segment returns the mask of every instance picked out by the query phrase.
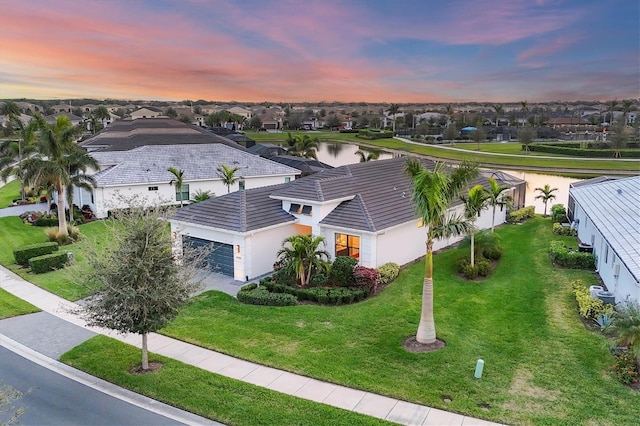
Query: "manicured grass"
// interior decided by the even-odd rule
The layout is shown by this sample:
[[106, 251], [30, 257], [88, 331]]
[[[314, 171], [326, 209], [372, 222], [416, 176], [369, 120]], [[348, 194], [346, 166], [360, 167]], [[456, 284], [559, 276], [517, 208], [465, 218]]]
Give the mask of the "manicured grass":
[[[585, 329], [578, 318], [570, 284], [576, 277], [595, 285], [594, 276], [590, 272], [554, 269], [549, 262], [547, 252], [552, 237], [550, 220], [539, 218], [519, 226], [509, 225], [498, 229], [507, 250], [496, 271], [485, 282], [469, 282], [459, 279], [454, 272], [455, 261], [467, 251], [451, 249], [435, 255], [435, 314], [439, 337], [448, 343], [443, 351], [413, 355], [402, 348], [403, 339], [415, 333], [419, 317], [424, 263], [420, 262], [403, 270], [399, 278], [377, 297], [356, 305], [338, 307], [300, 306], [279, 308], [243, 305], [223, 293], [209, 292], [198, 296], [163, 333], [190, 342], [249, 360], [336, 383], [472, 416], [510, 424], [634, 424], [637, 420], [640, 396], [615, 381], [607, 372], [613, 360], [605, 338]], [[485, 374], [479, 381], [473, 377], [475, 362], [479, 357], [485, 360]], [[452, 397], [452, 403], [442, 402], [443, 394]], [[478, 404], [490, 404], [489, 412], [480, 408]]]
[[14, 296], [10, 293], [1, 288], [0, 289], [0, 319], [8, 318], [41, 311], [40, 309]]
[[163, 366], [157, 373], [142, 375], [134, 375], [127, 372], [131, 367], [140, 363], [140, 350], [105, 336], [97, 336], [62, 355], [61, 360], [68, 364], [126, 388], [211, 419], [232, 425], [381, 425], [390, 423], [370, 417], [286, 395], [211, 373], [175, 360], [151, 354], [150, 359], [162, 361]]
[[[420, 145], [407, 143], [394, 139], [365, 140], [356, 137], [356, 133], [318, 132], [305, 133], [316, 137], [325, 142], [346, 142], [397, 150], [432, 156], [446, 160], [469, 160], [479, 162], [482, 166], [491, 167], [508, 167], [521, 169], [536, 168], [564, 169], [569, 172], [580, 173], [584, 170], [595, 170], [597, 174], [609, 171], [627, 171], [631, 174], [637, 174], [640, 170], [640, 161], [622, 161], [615, 159], [594, 159], [588, 160], [557, 156], [553, 158], [542, 158], [536, 155], [523, 155], [517, 157], [494, 155], [491, 148], [494, 145], [510, 145], [516, 143], [504, 144], [495, 144], [487, 143], [481, 144], [481, 152], [476, 151], [477, 144], [457, 144], [453, 147], [462, 145], [470, 150], [453, 150], [447, 149], [448, 145]], [[260, 142], [282, 142], [287, 138], [287, 133], [249, 133], [248, 136]], [[306, 134], [302, 133], [292, 132], [292, 134]]]
[[0, 208], [4, 208], [10, 205], [14, 199], [20, 198], [20, 184], [18, 180], [13, 181], [6, 184], [7, 185], [0, 186]]
[[[23, 245], [39, 243], [47, 241], [44, 227], [37, 227], [23, 224], [20, 217], [10, 217], [0, 218], [0, 239], [3, 243], [0, 247], [0, 263], [25, 279], [59, 296], [72, 301], [88, 296], [87, 290], [73, 283], [68, 269], [64, 269], [41, 274], [31, 274], [28, 268], [24, 268], [16, 264], [13, 255], [13, 250]], [[106, 238], [106, 228], [102, 220], [79, 226], [80, 231], [84, 238], [95, 238], [99, 240]], [[73, 253], [79, 268], [87, 261], [80, 243], [60, 247], [60, 250]]]

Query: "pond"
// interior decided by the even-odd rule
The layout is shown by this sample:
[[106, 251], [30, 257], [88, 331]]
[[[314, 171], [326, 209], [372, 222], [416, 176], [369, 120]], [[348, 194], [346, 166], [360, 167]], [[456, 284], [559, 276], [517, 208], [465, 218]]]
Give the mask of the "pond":
[[[525, 205], [529, 206], [534, 205], [536, 213], [542, 214], [544, 211], [544, 203], [539, 199], [534, 198], [541, 193], [534, 188], [541, 188], [548, 184], [553, 188], [559, 189], [553, 193], [557, 197], [548, 203], [547, 214], [550, 214], [550, 209], [553, 204], [562, 204], [566, 207], [568, 203], [569, 185], [581, 179], [558, 176], [520, 171], [508, 170], [503, 170], [504, 172], [524, 180], [527, 182], [527, 189], [525, 199]], [[362, 148], [355, 144], [341, 143], [329, 143], [321, 142], [317, 152], [318, 160], [335, 167], [350, 164], [358, 163], [360, 160], [360, 155], [355, 153], [360, 149], [367, 154], [373, 150]], [[393, 154], [381, 150], [378, 159], [386, 159], [393, 158]]]

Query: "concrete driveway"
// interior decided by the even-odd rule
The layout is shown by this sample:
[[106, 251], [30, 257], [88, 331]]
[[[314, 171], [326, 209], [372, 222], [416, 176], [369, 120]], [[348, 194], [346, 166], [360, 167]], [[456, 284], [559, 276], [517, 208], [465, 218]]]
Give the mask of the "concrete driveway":
[[46, 202], [40, 203], [15, 206], [3, 208], [0, 209], [0, 217], [17, 216], [25, 212], [30, 211], [48, 211], [48, 206]]

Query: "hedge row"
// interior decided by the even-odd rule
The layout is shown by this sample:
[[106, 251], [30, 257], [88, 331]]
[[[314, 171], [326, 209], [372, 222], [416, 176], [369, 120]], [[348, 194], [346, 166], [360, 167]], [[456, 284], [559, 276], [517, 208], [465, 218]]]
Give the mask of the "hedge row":
[[294, 287], [284, 284], [274, 282], [268, 278], [261, 280], [261, 287], [264, 287], [267, 291], [278, 294], [287, 294], [292, 296], [301, 301], [309, 301], [327, 304], [346, 304], [356, 302], [365, 299], [370, 293], [370, 289], [366, 288], [330, 287], [322, 287], [300, 288]]
[[581, 280], [572, 281], [572, 288], [578, 305], [580, 316], [586, 319], [595, 319], [606, 313], [612, 313], [613, 309], [611, 305], [605, 305], [602, 300], [592, 297], [587, 286]]
[[513, 211], [508, 214], [507, 221], [511, 223], [519, 223], [531, 218], [535, 217], [535, 206], [528, 206], [517, 210]]
[[596, 256], [592, 253], [582, 252], [571, 250], [565, 246], [565, 243], [561, 241], [551, 241], [550, 246], [550, 257], [552, 262], [558, 265], [568, 268], [593, 270], [595, 267]]
[[25, 266], [29, 265], [29, 260], [35, 257], [50, 254], [58, 250], [59, 246], [57, 242], [47, 242], [41, 243], [28, 245], [20, 247], [14, 250], [13, 253], [16, 263], [20, 265]]
[[[604, 158], [613, 157], [615, 151], [611, 149], [586, 149], [563, 146], [542, 144], [529, 144], [529, 151], [568, 155], [577, 157], [598, 158]], [[640, 158], [640, 151], [628, 149], [620, 149], [620, 158]], [[525, 150], [525, 145], [523, 145], [523, 150]]]
[[491, 261], [483, 257], [479, 257], [474, 260], [474, 266], [471, 266], [470, 260], [469, 256], [458, 259], [456, 263], [456, 271], [461, 274], [462, 274], [468, 279], [473, 279], [479, 276], [486, 277], [491, 273], [491, 268], [492, 264]]
[[238, 292], [237, 297], [238, 301], [246, 304], [270, 306], [292, 306], [297, 304], [297, 298], [292, 295], [284, 293], [272, 293], [263, 287], [259, 287], [254, 282], [244, 287]]
[[394, 132], [386, 130], [379, 130], [363, 129], [358, 131], [357, 137], [365, 139], [376, 140], [374, 139], [392, 138]]
[[566, 236], [577, 236], [577, 230], [574, 228], [567, 226], [563, 226], [562, 224], [558, 223], [554, 223], [553, 226], [553, 234], [557, 235]]
[[29, 265], [33, 273], [39, 274], [55, 270], [64, 268], [69, 259], [66, 252], [60, 252], [34, 257], [29, 260]]

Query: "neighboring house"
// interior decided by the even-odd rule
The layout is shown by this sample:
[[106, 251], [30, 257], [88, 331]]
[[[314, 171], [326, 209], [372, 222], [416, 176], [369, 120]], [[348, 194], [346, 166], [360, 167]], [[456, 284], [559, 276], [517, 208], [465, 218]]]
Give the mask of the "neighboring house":
[[[376, 268], [390, 261], [402, 265], [414, 261], [425, 254], [426, 231], [415, 215], [415, 207], [411, 199], [412, 191], [410, 180], [405, 171], [406, 158], [396, 158], [343, 166], [322, 171], [286, 184], [238, 192], [197, 203], [179, 210], [170, 221], [177, 245], [182, 248], [185, 244], [213, 246], [209, 263], [217, 267], [219, 272], [233, 277], [237, 280], [246, 281], [271, 272], [284, 239], [293, 235], [310, 233], [325, 237], [326, 248], [333, 260], [337, 256], [351, 256], [358, 259], [360, 265]], [[492, 211], [488, 209], [483, 211], [475, 224], [482, 229], [490, 228]], [[461, 237], [436, 242], [435, 250], [459, 241]], [[496, 224], [504, 223], [506, 210], [496, 213]], [[488, 184], [486, 177], [480, 176], [469, 185]], [[459, 200], [452, 209], [459, 214], [464, 210]], [[424, 159], [425, 166], [433, 168], [435, 163]]]
[[71, 113], [74, 108], [74, 107], [69, 104], [59, 104], [57, 105], [51, 107], [51, 108], [54, 112], [55, 113], [60, 113], [64, 112]]
[[[180, 197], [188, 202], [198, 190], [209, 191], [217, 196], [227, 194], [228, 190], [215, 170], [223, 164], [232, 167], [240, 167], [235, 176], [240, 179], [230, 187], [231, 191], [250, 189], [292, 181], [300, 172], [296, 169], [265, 159], [220, 143], [211, 144], [144, 146], [126, 151], [114, 151], [90, 152], [100, 165], [100, 171], [92, 175], [98, 184], [92, 192], [76, 189], [73, 200], [78, 207], [88, 203], [98, 218], [106, 217], [110, 209], [128, 207], [118, 203], [118, 194], [128, 198], [135, 195], [145, 199], [147, 204], [180, 204]], [[177, 188], [169, 183], [175, 177], [167, 170], [170, 166], [184, 171], [183, 188]]]
[[[33, 118], [32, 116], [22, 113], [17, 117], [22, 123], [22, 124], [26, 126]], [[0, 126], [4, 127], [8, 127], [9, 119], [9, 117], [1, 114], [0, 119]]]
[[234, 106], [234, 107], [226, 109], [227, 112], [238, 115], [245, 118], [248, 122], [252, 117], [252, 113], [249, 109], [237, 106]]
[[58, 117], [63, 116], [68, 117], [71, 122], [73, 126], [77, 126], [84, 121], [84, 118], [73, 114], [69, 112], [59, 112], [52, 115], [46, 116], [45, 119], [48, 123], [55, 123], [58, 118]]
[[162, 116], [162, 110], [152, 107], [145, 107], [131, 112], [130, 116], [132, 120], [146, 118], [156, 118]]
[[266, 143], [255, 144], [255, 145], [248, 148], [248, 151], [252, 153], [260, 156], [266, 158], [270, 158], [276, 155], [283, 155], [287, 154], [287, 149], [279, 145], [274, 144]]
[[596, 270], [609, 291], [614, 293], [616, 304], [630, 298], [640, 302], [640, 176], [611, 180], [605, 178], [570, 187], [569, 196], [570, 216], [577, 231], [580, 242], [591, 246], [596, 257]]
[[245, 148], [230, 140], [214, 134], [200, 127], [183, 123], [179, 121], [167, 118], [153, 118], [155, 119], [115, 120], [111, 125], [85, 141], [81, 143], [81, 147], [89, 152], [100, 151], [124, 151], [147, 145], [171, 145], [194, 144], [208, 144], [221, 143], [245, 151]]

